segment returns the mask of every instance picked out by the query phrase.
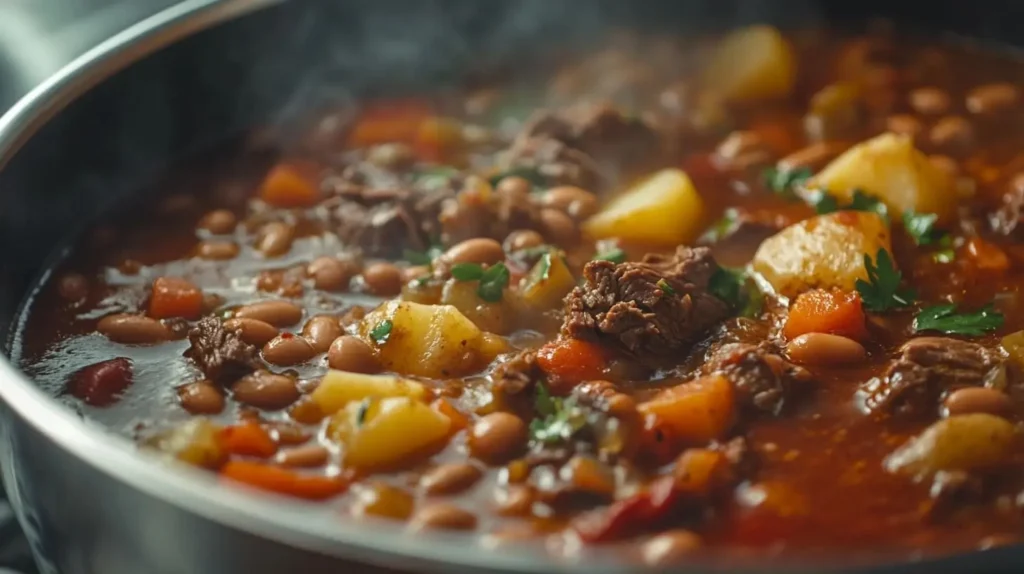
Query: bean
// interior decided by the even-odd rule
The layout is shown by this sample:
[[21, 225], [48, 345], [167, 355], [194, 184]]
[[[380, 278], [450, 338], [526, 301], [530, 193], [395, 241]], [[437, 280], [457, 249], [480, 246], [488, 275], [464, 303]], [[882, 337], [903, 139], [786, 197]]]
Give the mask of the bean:
[[319, 315], [309, 319], [303, 327], [302, 334], [309, 342], [314, 350], [318, 353], [327, 352], [334, 341], [344, 333], [337, 318], [329, 315]]
[[856, 341], [842, 336], [823, 333], [807, 333], [794, 338], [787, 345], [787, 353], [790, 359], [797, 363], [827, 365], [848, 364], [863, 360], [866, 355], [866, 351], [862, 345]]
[[948, 112], [951, 105], [951, 99], [948, 93], [940, 89], [932, 87], [917, 88], [909, 93], [908, 99], [912, 108], [919, 113], [925, 115], [940, 115]]
[[315, 259], [307, 266], [307, 272], [313, 279], [315, 288], [320, 290], [337, 292], [345, 290], [355, 272], [354, 266], [349, 262], [343, 262], [335, 258], [323, 256]]
[[1020, 98], [1020, 91], [1015, 85], [1008, 83], [994, 83], [976, 87], [968, 93], [966, 100], [967, 109], [971, 112], [977, 114], [988, 114], [1006, 111], [1016, 106]]
[[415, 503], [414, 497], [403, 489], [381, 482], [376, 482], [359, 489], [357, 493], [358, 497], [353, 507], [353, 512], [360, 515], [369, 515], [402, 520], [407, 519], [412, 513]]
[[97, 324], [97, 330], [114, 342], [125, 344], [138, 344], [142, 345], [153, 344], [173, 339], [173, 334], [164, 324], [157, 320], [146, 316], [127, 314], [114, 314], [102, 318]]
[[468, 463], [450, 463], [433, 468], [421, 477], [420, 486], [426, 494], [433, 495], [452, 494], [466, 490], [475, 484], [482, 477], [482, 471], [477, 467]]
[[477, 520], [475, 515], [455, 505], [446, 503], [434, 503], [422, 508], [413, 515], [410, 522], [410, 528], [414, 530], [438, 529], [453, 530], [472, 530], [476, 528]]
[[540, 213], [540, 219], [543, 230], [543, 235], [551, 241], [559, 245], [566, 245], [574, 243], [579, 238], [579, 230], [573, 219], [563, 212], [557, 209], [549, 208], [543, 208]]
[[287, 407], [298, 399], [300, 394], [294, 380], [290, 377], [273, 373], [263, 370], [259, 370], [238, 380], [232, 387], [233, 397], [241, 403], [266, 410], [275, 410]]
[[[286, 421], [275, 421], [264, 424], [265, 428], [272, 433], [275, 439], [279, 444], [286, 445], [300, 445], [308, 442], [312, 435], [300, 426], [294, 423]], [[293, 410], [298, 404], [298, 402], [292, 405]]]
[[303, 396], [291, 406], [288, 413], [290, 418], [302, 424], [314, 425], [319, 423], [327, 416], [320, 407], [321, 406], [308, 395]]
[[998, 415], [1010, 413], [1013, 409], [1013, 403], [1009, 396], [999, 390], [981, 387], [964, 387], [956, 390], [948, 394], [943, 402], [948, 416], [976, 413], [984, 413]]
[[498, 464], [510, 459], [519, 453], [525, 445], [527, 440], [527, 425], [516, 415], [504, 412], [495, 412], [480, 418], [472, 427], [469, 438], [469, 444], [470, 452], [478, 458], [490, 463]]
[[391, 263], [379, 262], [370, 265], [365, 268], [363, 272], [363, 280], [369, 292], [375, 295], [384, 296], [393, 296], [398, 294], [401, 290], [403, 282], [403, 277], [401, 269]]
[[372, 163], [380, 167], [391, 169], [406, 167], [415, 161], [415, 157], [414, 152], [410, 146], [402, 143], [393, 142], [377, 145], [371, 148], [367, 154], [367, 160]]
[[663, 566], [679, 562], [690, 556], [703, 545], [702, 539], [696, 534], [690, 531], [680, 529], [667, 531], [655, 536], [643, 544], [641, 551], [644, 563], [649, 566]]
[[577, 221], [585, 219], [596, 213], [598, 206], [598, 201], [595, 195], [581, 188], [574, 186], [557, 186], [546, 191], [542, 196], [542, 202], [545, 206], [559, 209]]
[[210, 241], [204, 241], [200, 243], [197, 249], [197, 253], [200, 258], [208, 260], [228, 260], [232, 259], [238, 255], [240, 251], [239, 245], [231, 241], [212, 240]]
[[342, 335], [333, 341], [328, 351], [328, 364], [330, 368], [349, 372], [366, 373], [372, 374], [380, 371], [381, 366], [371, 347], [365, 342], [357, 337], [349, 335]]
[[202, 380], [180, 386], [177, 390], [180, 404], [187, 411], [192, 414], [217, 414], [223, 411], [225, 404], [225, 399], [221, 390], [208, 380]]
[[306, 361], [318, 354], [311, 343], [303, 337], [297, 336], [291, 333], [283, 333], [266, 343], [262, 350], [263, 359], [272, 364], [283, 366], [295, 365]]
[[290, 250], [294, 237], [294, 229], [288, 224], [281, 222], [271, 222], [264, 225], [259, 232], [256, 247], [261, 252], [267, 257], [272, 257], [282, 255], [286, 253]]
[[321, 466], [326, 463], [329, 457], [329, 451], [323, 445], [317, 444], [309, 444], [280, 451], [276, 456], [276, 463], [287, 467], [300, 467], [305, 468]]
[[953, 148], [961, 150], [970, 146], [974, 138], [974, 130], [970, 122], [964, 118], [957, 116], [946, 116], [937, 121], [932, 127], [929, 133], [929, 139], [933, 145], [944, 149]]
[[778, 162], [780, 169], [787, 171], [806, 168], [816, 172], [830, 161], [846, 150], [848, 146], [839, 142], [823, 141], [812, 144], [786, 156]]
[[509, 253], [540, 246], [544, 244], [544, 239], [542, 235], [536, 231], [527, 229], [519, 229], [511, 232], [505, 239], [503, 243], [504, 250]]
[[426, 265], [417, 265], [408, 267], [403, 270], [403, 280], [407, 283], [421, 278], [431, 274], [431, 267]]
[[951, 157], [943, 155], [933, 155], [928, 158], [932, 165], [936, 167], [951, 176], [955, 177], [960, 175], [960, 169], [958, 163]]
[[218, 209], [209, 212], [202, 217], [197, 226], [199, 228], [214, 234], [227, 234], [233, 232], [237, 224], [237, 219], [234, 213], [225, 209]]
[[613, 473], [607, 466], [593, 458], [587, 456], [577, 455], [568, 461], [560, 470], [560, 478], [571, 484], [576, 489], [582, 492], [588, 493], [603, 497], [611, 498], [615, 489], [615, 479]]
[[223, 325], [225, 330], [237, 332], [239, 337], [246, 343], [258, 346], [262, 346], [278, 335], [278, 329], [270, 324], [258, 319], [234, 317], [224, 321]]
[[290, 302], [278, 300], [269, 300], [253, 303], [237, 308], [234, 312], [233, 318], [256, 319], [277, 327], [283, 327], [293, 325], [299, 322], [302, 317], [302, 308]]
[[124, 392], [133, 382], [132, 360], [125, 358], [116, 358], [86, 366], [75, 372], [70, 378], [67, 384], [67, 391], [73, 396], [92, 406], [101, 407], [108, 406], [118, 401]]
[[446, 251], [444, 256], [450, 264], [465, 263], [474, 263], [491, 265], [504, 260], [505, 254], [501, 244], [491, 238], [473, 238], [461, 242], [453, 246]]
[[920, 120], [913, 116], [908, 114], [896, 114], [889, 116], [886, 120], [886, 129], [890, 132], [906, 136], [917, 137], [923, 131], [924, 127]]
[[496, 190], [499, 193], [507, 194], [511, 196], [526, 196], [531, 192], [533, 185], [527, 179], [517, 176], [508, 176], [501, 179], [498, 183]]
[[523, 484], [510, 484], [504, 488], [496, 491], [496, 511], [503, 516], [527, 516], [531, 514], [537, 495], [535, 488], [529, 485]]
[[77, 273], [67, 273], [61, 277], [58, 283], [58, 291], [61, 297], [68, 301], [75, 302], [83, 301], [89, 295], [89, 282], [87, 278], [81, 274]]

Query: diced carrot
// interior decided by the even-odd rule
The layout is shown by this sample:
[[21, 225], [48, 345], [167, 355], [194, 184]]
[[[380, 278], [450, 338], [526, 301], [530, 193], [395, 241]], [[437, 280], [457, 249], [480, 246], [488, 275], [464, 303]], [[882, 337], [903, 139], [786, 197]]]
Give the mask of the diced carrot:
[[277, 452], [278, 446], [267, 431], [255, 421], [248, 421], [222, 429], [219, 438], [223, 449], [232, 455], [251, 456], [263, 458], [268, 458]]
[[431, 407], [435, 410], [448, 417], [451, 422], [451, 432], [453, 433], [466, 428], [469, 424], [469, 417], [457, 409], [448, 398], [441, 397], [431, 403]]
[[675, 465], [674, 473], [676, 488], [682, 492], [698, 496], [706, 496], [727, 483], [730, 475], [730, 465], [723, 452], [700, 448], [693, 448], [685, 451], [678, 459]]
[[420, 131], [421, 124], [428, 118], [434, 115], [430, 103], [422, 100], [390, 100], [371, 103], [361, 111], [349, 135], [348, 145], [352, 147], [362, 147], [393, 142], [414, 143]]
[[433, 116], [424, 119], [418, 126], [414, 146], [417, 158], [423, 161], [442, 161], [449, 152], [461, 142], [461, 126], [457, 121], [447, 118]]
[[537, 356], [537, 363], [544, 372], [551, 376], [559, 378], [561, 382], [573, 385], [588, 380], [600, 379], [606, 370], [607, 362], [604, 350], [600, 345], [577, 339], [567, 338], [550, 342], [539, 349]]
[[671, 430], [678, 445], [703, 445], [714, 439], [719, 438], [731, 427], [735, 417], [735, 391], [732, 383], [722, 375], [712, 375], [664, 390], [649, 401], [638, 406], [639, 411], [646, 417], [652, 418]]
[[295, 163], [283, 163], [274, 167], [267, 175], [261, 185], [260, 192], [261, 199], [272, 206], [285, 208], [308, 207], [316, 204], [320, 198], [320, 192], [311, 174], [314, 170], [312, 166], [302, 165]]
[[178, 317], [189, 319], [196, 319], [202, 314], [203, 304], [203, 295], [201, 290], [192, 283], [184, 279], [175, 277], [161, 277], [154, 280], [149, 306], [149, 315], [154, 318], [160, 319]]
[[798, 296], [791, 306], [783, 330], [784, 336], [790, 339], [812, 332], [834, 334], [861, 341], [867, 338], [866, 320], [859, 293], [836, 290], [829, 291], [820, 289], [806, 292]]
[[221, 470], [221, 475], [226, 478], [269, 491], [311, 500], [323, 500], [344, 492], [349, 482], [340, 476], [322, 476], [302, 474], [294, 471], [258, 462], [234, 460], [225, 464]]
[[1009, 269], [1010, 263], [1008, 256], [999, 246], [978, 237], [972, 237], [966, 244], [964, 248], [974, 268], [983, 271], [1001, 273]]
[[653, 462], [660, 466], [669, 462], [677, 455], [679, 449], [673, 428], [663, 420], [656, 417], [647, 417], [644, 421], [643, 428], [639, 436], [639, 450], [645, 457], [649, 457]]

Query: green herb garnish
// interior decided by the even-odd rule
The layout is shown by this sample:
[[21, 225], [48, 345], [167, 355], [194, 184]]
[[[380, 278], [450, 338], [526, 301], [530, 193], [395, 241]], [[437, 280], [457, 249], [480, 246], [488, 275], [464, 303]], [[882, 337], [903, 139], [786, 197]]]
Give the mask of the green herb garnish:
[[738, 221], [738, 212], [734, 209], [730, 208], [725, 211], [722, 217], [711, 226], [700, 238], [700, 243], [715, 243], [733, 234], [739, 228]]
[[657, 281], [656, 286], [662, 290], [665, 294], [672, 295], [676, 293], [676, 291], [666, 280], [662, 278]]
[[357, 427], [361, 427], [364, 424], [371, 402], [369, 398], [364, 398], [360, 403], [357, 409], [356, 414], [356, 423]]
[[452, 277], [459, 281], [471, 281], [480, 280], [484, 274], [484, 269], [479, 263], [456, 263], [450, 270]]
[[552, 260], [551, 259], [551, 251], [547, 251], [540, 256], [540, 258], [531, 270], [527, 284], [527, 288], [532, 287], [548, 279], [549, 277]]
[[416, 175], [416, 183], [427, 188], [432, 188], [439, 187], [447, 183], [452, 177], [457, 176], [459, 172], [456, 168], [449, 166], [431, 166], [421, 170]]
[[709, 282], [709, 291], [714, 295], [725, 302], [741, 316], [746, 317], [756, 317], [760, 315], [763, 309], [764, 301], [764, 295], [747, 273], [742, 269], [721, 267], [714, 272]]
[[776, 167], [768, 167], [761, 173], [766, 186], [777, 194], [787, 199], [794, 200], [799, 199], [793, 189], [804, 184], [813, 174], [809, 168], [802, 168], [787, 170], [783, 170]]
[[818, 190], [815, 194], [812, 200], [812, 204], [817, 214], [822, 215], [834, 212], [840, 209], [839, 203], [835, 197], [823, 190]]
[[910, 210], [903, 212], [903, 220], [904, 228], [909, 236], [913, 239], [914, 243], [919, 246], [929, 245], [937, 242], [943, 234], [939, 230], [935, 228], [935, 224], [938, 218], [937, 214], [918, 214]]
[[546, 179], [536, 168], [529, 168], [520, 167], [509, 169], [498, 173], [488, 178], [488, 181], [492, 187], [496, 187], [502, 179], [513, 176], [522, 178], [531, 183], [534, 188], [545, 187], [547, 183]]
[[510, 279], [510, 273], [504, 263], [499, 262], [484, 271], [479, 279], [479, 285], [477, 291], [478, 296], [485, 301], [493, 303], [501, 301], [504, 289], [508, 286]]
[[889, 254], [884, 248], [880, 248], [873, 262], [869, 255], [864, 254], [864, 262], [868, 277], [868, 282], [858, 278], [855, 285], [857, 290], [860, 294], [865, 308], [873, 312], [880, 312], [909, 305], [917, 295], [911, 288], [901, 287], [902, 275], [896, 268]]
[[845, 209], [867, 212], [872, 212], [878, 214], [884, 221], [889, 222], [889, 218], [887, 206], [877, 198], [867, 194], [859, 189], [854, 189], [850, 204]]
[[443, 249], [437, 245], [433, 245], [424, 252], [421, 252], [408, 249], [403, 250], [403, 259], [415, 265], [424, 265], [428, 266], [432, 265], [434, 259], [443, 254]]
[[991, 303], [975, 312], [969, 313], [958, 313], [956, 304], [943, 304], [922, 309], [914, 319], [913, 328], [915, 332], [928, 331], [937, 331], [948, 334], [975, 336], [980, 336], [997, 329], [1004, 324], [1004, 315], [995, 311]]
[[544, 383], [538, 382], [536, 386], [535, 409], [538, 415], [530, 424], [530, 434], [535, 441], [546, 444], [555, 444], [569, 439], [587, 424], [586, 412], [579, 406], [574, 397], [564, 398], [552, 397]]
[[626, 260], [626, 254], [621, 248], [613, 248], [598, 254], [592, 259], [596, 261], [609, 261], [617, 264], [622, 263]]
[[378, 345], [383, 344], [388, 340], [393, 328], [393, 322], [386, 319], [377, 324], [370, 332], [371, 337]]

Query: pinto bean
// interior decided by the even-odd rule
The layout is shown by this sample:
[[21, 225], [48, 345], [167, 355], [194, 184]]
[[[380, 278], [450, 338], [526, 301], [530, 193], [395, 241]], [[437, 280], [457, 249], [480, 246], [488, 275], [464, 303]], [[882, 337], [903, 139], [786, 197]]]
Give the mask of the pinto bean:
[[172, 339], [174, 335], [164, 324], [157, 320], [146, 316], [127, 314], [114, 314], [102, 318], [97, 324], [97, 330], [114, 342], [125, 344], [136, 344], [143, 345], [160, 343]]
[[886, 127], [887, 131], [898, 134], [913, 137], [919, 136], [922, 132], [924, 127], [921, 121], [917, 118], [908, 114], [895, 114], [887, 117], [886, 122]]
[[329, 457], [329, 452], [326, 447], [320, 444], [308, 444], [302, 446], [291, 448], [278, 452], [276, 456], [276, 462], [282, 466], [307, 468], [320, 466], [326, 463]]
[[193, 414], [217, 414], [223, 411], [225, 404], [225, 399], [222, 391], [211, 382], [206, 380], [202, 380], [180, 386], [177, 390], [179, 402], [186, 411]]
[[562, 211], [574, 219], [578, 221], [588, 218], [598, 210], [598, 200], [594, 194], [575, 186], [558, 186], [548, 190], [541, 196], [542, 202], [545, 206], [554, 208]]
[[948, 93], [940, 89], [932, 87], [925, 87], [916, 89], [910, 92], [908, 96], [909, 103], [914, 110], [923, 115], [940, 115], [948, 112], [951, 106], [951, 98]]
[[559, 245], [568, 245], [574, 243], [579, 237], [579, 229], [573, 219], [563, 212], [557, 209], [549, 208], [543, 208], [540, 213], [540, 219], [543, 230], [543, 235], [552, 242]]
[[240, 251], [239, 245], [231, 241], [211, 240], [201, 242], [197, 249], [197, 254], [201, 259], [212, 260], [228, 260], [232, 259], [238, 255]]
[[966, 106], [969, 111], [976, 114], [988, 114], [1004, 112], [1016, 106], [1020, 99], [1020, 91], [1018, 87], [1009, 83], [994, 83], [978, 86], [969, 92], [966, 99]]
[[211, 233], [220, 235], [231, 233], [235, 228], [237, 224], [237, 218], [234, 213], [229, 210], [223, 209], [218, 209], [209, 212], [202, 217], [198, 223], [197, 227]]
[[238, 317], [234, 317], [224, 321], [223, 325], [226, 330], [237, 332], [240, 338], [246, 343], [258, 346], [262, 346], [275, 337], [278, 333], [278, 329], [272, 325], [264, 321], [252, 318]]
[[433, 495], [452, 494], [466, 490], [475, 484], [482, 477], [482, 471], [477, 467], [468, 463], [450, 463], [433, 468], [421, 477], [420, 486], [426, 494]]
[[275, 410], [287, 407], [298, 399], [300, 394], [295, 382], [291, 377], [276, 374], [263, 370], [255, 372], [240, 379], [232, 386], [233, 397], [241, 403], [265, 410]]
[[422, 508], [413, 515], [410, 522], [410, 528], [414, 530], [438, 529], [453, 530], [472, 530], [476, 528], [477, 520], [475, 515], [457, 506], [447, 503], [434, 503]]
[[703, 546], [700, 536], [690, 531], [681, 529], [667, 531], [653, 537], [643, 544], [641, 551], [644, 563], [649, 566], [662, 566], [680, 562], [688, 557]]
[[450, 264], [465, 263], [474, 263], [491, 265], [504, 260], [505, 254], [502, 245], [492, 238], [473, 238], [461, 242], [448, 249], [443, 255]]
[[294, 228], [286, 223], [280, 222], [271, 222], [266, 224], [260, 229], [257, 240], [256, 247], [265, 257], [273, 257], [285, 254], [290, 250], [294, 237]]
[[794, 338], [787, 345], [787, 353], [790, 359], [797, 363], [804, 364], [834, 365], [855, 363], [864, 359], [866, 355], [866, 351], [860, 343], [851, 339], [837, 335], [822, 333], [807, 333]]
[[929, 133], [929, 139], [932, 145], [941, 148], [962, 151], [970, 147], [974, 139], [974, 130], [972, 124], [963, 117], [955, 116], [946, 116], [937, 121], [932, 127]]
[[345, 290], [355, 272], [354, 266], [349, 262], [344, 262], [332, 257], [323, 256], [315, 259], [307, 266], [307, 272], [313, 279], [315, 288], [320, 290], [336, 292]]
[[496, 190], [499, 193], [507, 194], [511, 196], [527, 196], [531, 191], [533, 186], [529, 181], [524, 178], [517, 176], [506, 176], [499, 181]]
[[293, 325], [299, 322], [302, 317], [302, 308], [290, 302], [278, 300], [268, 300], [249, 304], [238, 308], [234, 312], [233, 318], [248, 319], [256, 319], [277, 327], [283, 327]]
[[330, 368], [345, 371], [372, 374], [380, 371], [381, 366], [371, 347], [365, 342], [357, 337], [349, 335], [342, 335], [334, 340], [331, 344], [328, 351], [328, 364]]
[[510, 232], [503, 242], [503, 247], [506, 252], [510, 253], [521, 250], [540, 246], [544, 244], [544, 239], [542, 235], [536, 231], [527, 229], [521, 229]]
[[481, 417], [473, 426], [470, 433], [469, 442], [470, 451], [475, 457], [490, 463], [500, 463], [508, 460], [516, 455], [527, 444], [527, 427], [523, 420], [517, 416], [506, 412], [496, 412]]
[[266, 343], [262, 350], [263, 359], [272, 364], [283, 366], [295, 365], [306, 361], [318, 354], [311, 343], [303, 337], [288, 333], [283, 333]]
[[812, 144], [786, 156], [778, 162], [779, 168], [785, 171], [789, 171], [804, 168], [817, 171], [846, 150], [848, 146], [842, 142], [822, 141]]
[[496, 492], [496, 511], [503, 516], [527, 516], [531, 514], [534, 503], [537, 498], [537, 493], [535, 488], [529, 485], [523, 484], [511, 484], [501, 489]]
[[314, 350], [319, 353], [327, 352], [334, 341], [344, 333], [337, 318], [329, 315], [318, 315], [309, 319], [303, 327], [302, 334], [309, 342]]
[[363, 272], [363, 280], [369, 292], [375, 295], [384, 296], [392, 296], [398, 294], [401, 290], [403, 282], [403, 275], [401, 269], [390, 263], [381, 262], [368, 265]]
[[948, 416], [977, 413], [982, 413], [1002, 415], [1013, 411], [1013, 403], [1009, 396], [999, 390], [981, 387], [964, 387], [956, 390], [947, 395], [943, 403]]

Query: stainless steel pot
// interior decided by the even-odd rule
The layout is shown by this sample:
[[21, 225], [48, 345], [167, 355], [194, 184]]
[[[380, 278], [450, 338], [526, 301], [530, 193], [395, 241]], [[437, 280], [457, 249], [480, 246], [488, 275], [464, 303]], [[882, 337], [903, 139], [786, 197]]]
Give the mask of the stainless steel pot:
[[[62, 237], [108, 207], [140, 192], [140, 182], [174, 155], [256, 123], [292, 123], [297, 110], [313, 110], [324, 103], [369, 92], [405, 90], [454, 81], [469, 68], [486, 66], [558, 43], [584, 42], [611, 24], [683, 29], [768, 19], [792, 23], [815, 18], [857, 18], [868, 15], [871, 5], [801, 1], [644, 2], [584, 1], [493, 3], [471, 1], [369, 1], [187, 0], [115, 35], [51, 77], [0, 119], [0, 329], [15, 331], [19, 303]], [[418, 571], [455, 572], [635, 572], [610, 550], [592, 550], [555, 561], [540, 551], [494, 550], [478, 539], [452, 535], [407, 535], [391, 524], [351, 521], [308, 510], [303, 504], [220, 484], [207, 473], [159, 463], [53, 400], [6, 361], [0, 360], [0, 396], [3, 400], [0, 460], [5, 484], [44, 574], [249, 574], [367, 572], [352, 561]], [[929, 572], [1000, 572], [1024, 567], [1024, 550], [1012, 548], [942, 560], [928, 565]], [[1012, 18], [978, 19], [978, 12], [949, 2], [948, 13], [928, 12], [935, 25], [996, 37], [1014, 37]], [[923, 566], [890, 565], [870, 572], [916, 571]], [[838, 563], [807, 566], [812, 572], [841, 568]], [[899, 6], [884, 6], [881, 11], [900, 17]], [[1020, 9], [1010, 0], [1000, 5], [1004, 11]], [[713, 571], [712, 565], [694, 566], [694, 571]], [[793, 573], [796, 564], [778, 568]]]

